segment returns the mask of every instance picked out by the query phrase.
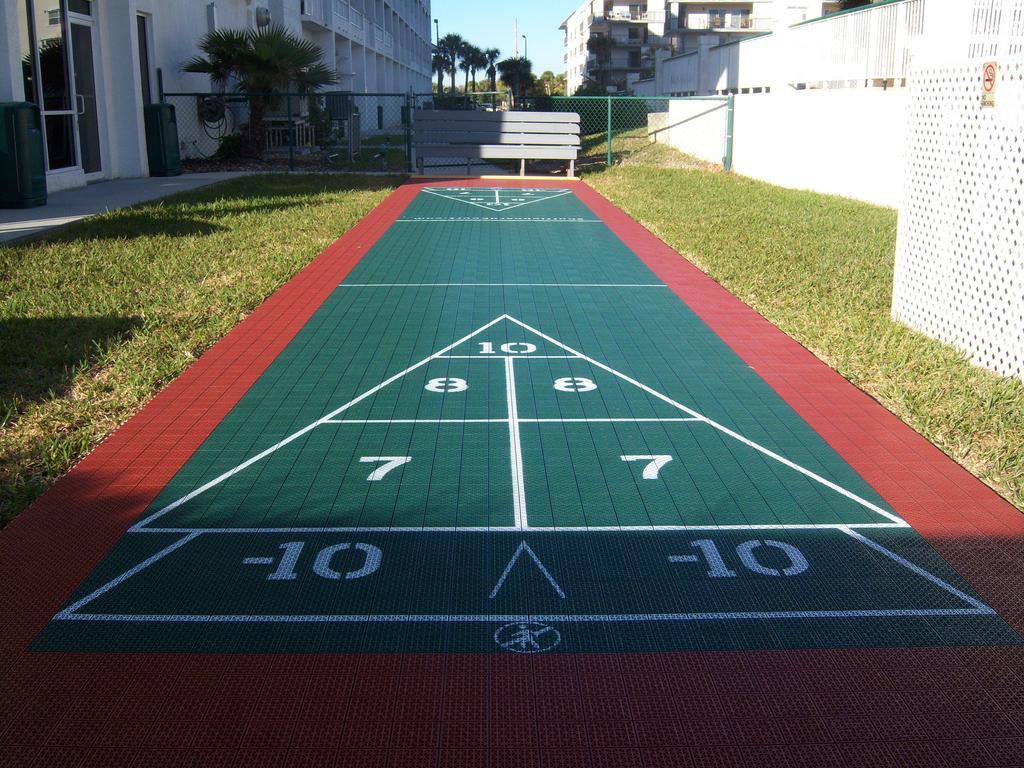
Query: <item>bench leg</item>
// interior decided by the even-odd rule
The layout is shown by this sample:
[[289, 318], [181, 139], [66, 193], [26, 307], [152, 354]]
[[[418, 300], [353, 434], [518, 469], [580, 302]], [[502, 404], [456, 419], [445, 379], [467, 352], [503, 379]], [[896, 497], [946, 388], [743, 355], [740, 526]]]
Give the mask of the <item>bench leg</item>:
[[471, 173], [471, 162], [472, 158], [466, 158], [467, 165], [466, 166], [466, 174], [468, 177]]
[[575, 178], [575, 160], [571, 158], [569, 165], [569, 178]]
[[520, 176], [525, 176], [525, 170], [526, 162], [524, 157], [520, 161]]

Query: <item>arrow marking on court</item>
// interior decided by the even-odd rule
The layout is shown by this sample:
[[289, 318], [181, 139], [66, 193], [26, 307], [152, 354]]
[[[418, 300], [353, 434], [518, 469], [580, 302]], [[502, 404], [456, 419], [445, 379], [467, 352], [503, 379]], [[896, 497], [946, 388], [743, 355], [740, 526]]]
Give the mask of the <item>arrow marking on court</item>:
[[565, 599], [565, 593], [529, 545], [524, 540], [519, 546], [509, 562], [489, 596], [492, 600], [496, 596], [502, 587], [516, 564], [524, 552], [529, 556], [561, 599]]

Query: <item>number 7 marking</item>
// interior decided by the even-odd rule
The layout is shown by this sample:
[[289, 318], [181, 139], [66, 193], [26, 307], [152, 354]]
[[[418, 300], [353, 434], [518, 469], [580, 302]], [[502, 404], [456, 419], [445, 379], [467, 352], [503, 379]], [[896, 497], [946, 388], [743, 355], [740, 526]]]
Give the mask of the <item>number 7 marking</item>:
[[367, 481], [379, 481], [392, 470], [407, 463], [411, 462], [412, 456], [366, 456], [359, 459], [361, 463], [385, 462], [375, 470], [367, 477]]
[[658, 479], [660, 469], [672, 460], [672, 455], [622, 455], [621, 460], [625, 462], [640, 461], [645, 461], [649, 462], [644, 468], [642, 474], [643, 479], [648, 480], [654, 480]]

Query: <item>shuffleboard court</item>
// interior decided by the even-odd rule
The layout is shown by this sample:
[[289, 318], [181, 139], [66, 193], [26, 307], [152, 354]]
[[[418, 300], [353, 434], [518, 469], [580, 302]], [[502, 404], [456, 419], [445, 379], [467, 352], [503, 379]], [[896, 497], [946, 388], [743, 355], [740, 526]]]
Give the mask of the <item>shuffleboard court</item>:
[[866, 481], [579, 199], [571, 188], [425, 187], [259, 377], [38, 636], [36, 650], [185, 651], [456, 651], [535, 652], [791, 648], [1016, 643], [1020, 638]]

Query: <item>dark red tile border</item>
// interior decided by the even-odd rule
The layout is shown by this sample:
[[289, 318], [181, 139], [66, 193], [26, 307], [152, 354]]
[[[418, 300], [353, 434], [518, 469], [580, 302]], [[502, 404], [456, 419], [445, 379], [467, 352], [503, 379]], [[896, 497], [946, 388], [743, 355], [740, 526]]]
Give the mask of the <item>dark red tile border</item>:
[[[333, 289], [402, 211], [424, 182], [437, 185], [566, 186], [566, 181], [421, 180], [405, 185], [287, 284], [112, 436], [0, 535], [0, 766], [60, 765], [573, 766], [968, 766], [1024, 766], [1024, 654], [1017, 646], [555, 656], [79, 654], [27, 653], [26, 645]], [[575, 183], [576, 194], [960, 571], [1020, 630], [1024, 558], [1021, 515], [948, 458], [584, 184]]]

